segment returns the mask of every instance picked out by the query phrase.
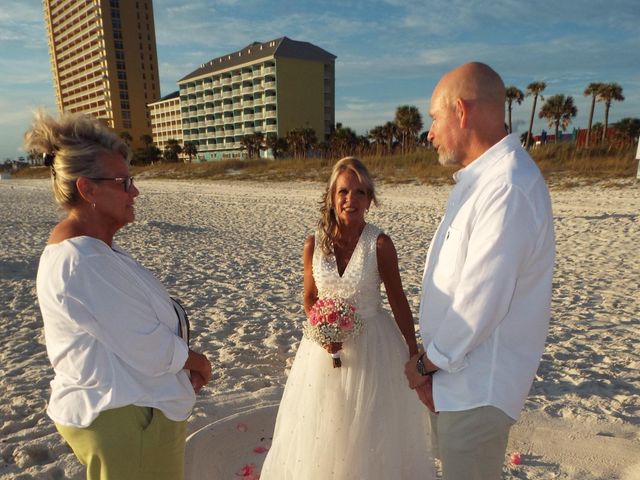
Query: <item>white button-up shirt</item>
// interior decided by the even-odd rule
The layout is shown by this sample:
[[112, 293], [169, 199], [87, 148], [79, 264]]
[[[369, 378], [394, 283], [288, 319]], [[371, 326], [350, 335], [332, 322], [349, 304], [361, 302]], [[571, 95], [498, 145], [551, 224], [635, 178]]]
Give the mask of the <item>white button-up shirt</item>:
[[419, 317], [422, 337], [428, 358], [441, 369], [433, 378], [434, 403], [437, 411], [460, 411], [488, 405], [497, 407], [514, 419], [518, 418], [530, 388], [544, 348], [549, 322], [555, 247], [550, 195], [537, 166], [512, 134], [506, 137], [455, 175], [456, 184], [450, 194], [446, 212], [429, 248], [424, 273]]
[[111, 248], [99, 239], [83, 236], [47, 246], [41, 256], [37, 279], [37, 294], [43, 318], [47, 352], [55, 372], [47, 414], [58, 424], [85, 428], [104, 410], [130, 405], [158, 408], [170, 419], [178, 421], [187, 419], [195, 402], [195, 395], [184, 367], [188, 354], [188, 347], [178, 334], [178, 319], [166, 290], [152, 274], [115, 245]]

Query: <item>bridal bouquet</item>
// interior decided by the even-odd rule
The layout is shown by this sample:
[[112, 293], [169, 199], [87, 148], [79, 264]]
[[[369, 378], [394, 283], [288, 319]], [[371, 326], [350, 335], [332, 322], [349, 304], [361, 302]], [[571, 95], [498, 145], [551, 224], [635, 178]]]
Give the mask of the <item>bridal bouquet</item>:
[[356, 313], [356, 308], [342, 298], [320, 298], [315, 302], [310, 311], [308, 317], [308, 321], [304, 327], [304, 335], [308, 338], [325, 347], [329, 347], [333, 360], [333, 367], [341, 367], [341, 362], [339, 352], [341, 348], [340, 344], [349, 338], [356, 335], [362, 330], [363, 324], [360, 318]]

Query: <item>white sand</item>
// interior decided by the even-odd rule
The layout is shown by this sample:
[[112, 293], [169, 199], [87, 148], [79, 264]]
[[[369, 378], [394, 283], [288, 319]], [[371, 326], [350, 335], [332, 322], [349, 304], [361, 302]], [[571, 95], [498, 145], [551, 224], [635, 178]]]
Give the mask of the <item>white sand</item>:
[[[245, 463], [255, 462], [257, 473], [263, 455], [251, 450], [262, 442], [265, 418], [256, 408], [277, 404], [299, 340], [303, 313], [301, 305], [301, 255], [304, 238], [314, 229], [322, 186], [315, 183], [224, 183], [141, 180], [139, 184], [142, 193], [137, 202], [138, 221], [118, 234], [117, 241], [153, 272], [188, 308], [193, 328], [195, 348], [203, 351], [214, 361], [214, 381], [201, 393], [189, 425], [191, 433], [210, 423], [236, 414], [232, 419], [217, 426], [217, 432], [236, 431], [238, 423], [246, 423], [247, 431], [212, 444], [211, 458], [228, 459], [223, 471], [238, 473]], [[567, 190], [552, 188], [558, 252], [554, 283], [553, 314], [547, 348], [522, 418], [512, 432], [509, 450], [522, 452], [522, 466], [505, 468], [505, 478], [538, 479], [640, 479], [640, 354], [637, 347], [640, 330], [640, 183], [621, 181], [609, 185], [582, 186]], [[44, 349], [41, 319], [35, 296], [35, 277], [38, 259], [49, 233], [58, 217], [47, 180], [0, 180], [0, 479], [52, 478], [83, 478], [83, 471], [44, 413], [52, 374]], [[405, 289], [413, 309], [417, 313], [422, 268], [427, 247], [443, 211], [450, 187], [406, 186], [381, 186], [382, 207], [373, 209], [369, 219], [387, 231], [397, 246]]]

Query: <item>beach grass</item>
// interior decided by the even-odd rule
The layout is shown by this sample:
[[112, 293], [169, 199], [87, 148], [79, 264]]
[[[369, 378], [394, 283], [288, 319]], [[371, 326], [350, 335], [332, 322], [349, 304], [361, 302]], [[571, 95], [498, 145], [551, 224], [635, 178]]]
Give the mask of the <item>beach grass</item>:
[[[172, 163], [158, 162], [153, 165], [132, 167], [133, 176], [147, 178], [273, 181], [325, 181], [336, 159], [314, 158], [287, 158], [275, 160], [261, 159], [246, 160], [236, 159], [217, 161], [185, 163]], [[636, 177], [638, 162], [635, 158], [635, 148], [631, 146], [624, 147], [598, 146], [587, 148], [578, 148], [573, 144], [562, 143], [539, 146], [531, 150], [531, 154], [546, 178], [567, 186], [576, 182], [581, 184]], [[361, 157], [376, 179], [389, 183], [443, 184], [452, 182], [452, 174], [456, 168], [442, 166], [438, 163], [437, 154], [432, 148], [421, 148], [409, 154], [365, 155]], [[15, 178], [44, 178], [49, 175], [47, 167], [28, 167], [15, 172]]]

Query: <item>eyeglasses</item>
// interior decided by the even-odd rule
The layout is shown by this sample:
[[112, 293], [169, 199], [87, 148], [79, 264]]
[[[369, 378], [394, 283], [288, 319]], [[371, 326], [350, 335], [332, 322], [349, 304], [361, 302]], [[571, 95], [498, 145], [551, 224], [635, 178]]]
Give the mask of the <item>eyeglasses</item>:
[[124, 192], [128, 192], [134, 183], [134, 177], [130, 176], [125, 177], [107, 177], [93, 178], [89, 178], [90, 180], [97, 181], [114, 181], [117, 183], [122, 183], [124, 187]]

